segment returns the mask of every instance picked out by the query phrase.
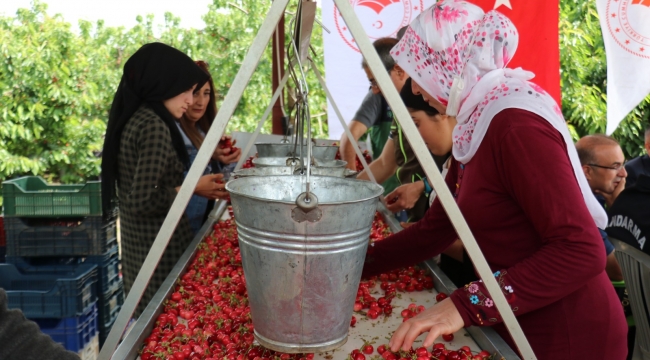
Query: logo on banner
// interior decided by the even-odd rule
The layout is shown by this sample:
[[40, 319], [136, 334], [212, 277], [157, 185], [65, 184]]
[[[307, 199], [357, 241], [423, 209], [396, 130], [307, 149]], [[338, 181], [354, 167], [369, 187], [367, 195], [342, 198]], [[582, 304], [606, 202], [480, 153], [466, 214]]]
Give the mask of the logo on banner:
[[[383, 37], [395, 37], [399, 30], [410, 23], [414, 17], [418, 15], [423, 9], [423, 0], [349, 0], [366, 32], [371, 40], [375, 40]], [[337, 7], [334, 7], [334, 18], [336, 27], [339, 35], [344, 42], [355, 51], [360, 52]]]
[[609, 32], [618, 45], [628, 52], [640, 57], [650, 59], [650, 0], [607, 0], [607, 23]]

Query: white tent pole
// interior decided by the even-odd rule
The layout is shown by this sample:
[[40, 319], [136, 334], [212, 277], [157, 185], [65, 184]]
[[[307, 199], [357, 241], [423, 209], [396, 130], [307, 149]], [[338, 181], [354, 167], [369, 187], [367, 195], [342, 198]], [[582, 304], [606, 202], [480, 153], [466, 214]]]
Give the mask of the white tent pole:
[[369, 177], [372, 182], [377, 183], [376, 179], [370, 169], [368, 164], [363, 155], [357, 141], [354, 138], [350, 131], [348, 126], [343, 117], [328, 88], [324, 79], [314, 63], [313, 59], [309, 58], [310, 63], [313, 70], [316, 76], [324, 90], [326, 94], [326, 96], [330, 101], [335, 112], [343, 128], [355, 151], [357, 156], [360, 160]]
[[142, 266], [100, 353], [98, 360], [107, 360], [111, 358], [120, 340], [122, 334], [126, 328], [167, 246], [203, 172], [212, 156], [228, 122], [235, 110], [270, 40], [271, 36], [286, 8], [289, 0], [274, 0], [265, 19], [257, 33], [249, 50], [225, 98], [221, 108], [216, 117], [180, 189]]
[[334, 0], [334, 1], [360, 50], [368, 64], [382, 92], [395, 114], [429, 181], [435, 190], [457, 233], [494, 301], [496, 306], [502, 317], [505, 324], [524, 359], [531, 360], [536, 358], [522, 330], [478, 245], [443, 178], [412, 120], [408, 112], [383, 65], [368, 36], [364, 30], [348, 0]]
[[257, 127], [255, 131], [252, 135], [245, 147], [242, 151], [242, 155], [235, 168], [234, 171], [241, 169], [246, 159], [247, 155], [254, 144], [257, 137], [260, 133], [266, 120], [267, 120], [271, 112], [274, 105], [278, 99], [280, 97], [289, 77], [289, 72], [287, 71], [283, 77], [270, 102], [259, 122]]

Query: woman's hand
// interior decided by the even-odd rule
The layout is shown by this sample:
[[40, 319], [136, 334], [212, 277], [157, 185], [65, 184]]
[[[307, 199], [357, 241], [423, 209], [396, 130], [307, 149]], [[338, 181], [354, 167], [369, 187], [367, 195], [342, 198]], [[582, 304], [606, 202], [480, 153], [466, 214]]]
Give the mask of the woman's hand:
[[451, 299], [447, 298], [446, 299], [425, 310], [416, 316], [401, 324], [390, 340], [389, 345], [392, 352], [398, 352], [400, 349], [406, 351], [410, 350], [416, 338], [421, 334], [428, 331], [429, 333], [426, 337], [423, 343], [423, 347], [431, 347], [438, 336], [445, 334], [452, 334], [461, 329], [465, 325], [463, 320]]
[[401, 185], [385, 197], [387, 204], [387, 209], [393, 213], [396, 213], [400, 211], [413, 208], [424, 191], [425, 187], [423, 181], [417, 181], [412, 183]]
[[400, 226], [404, 229], [405, 229], [415, 224], [415, 222], [400, 222]]
[[223, 183], [223, 174], [209, 174], [201, 177], [198, 182], [194, 192], [195, 194], [209, 199], [214, 200], [226, 197], [228, 194], [225, 188], [225, 183]]
[[616, 187], [613, 193], [609, 194], [596, 190], [595, 192], [603, 197], [608, 208], [610, 208], [613, 204], [618, 196], [625, 188], [626, 182], [626, 178], [622, 178]]
[[[241, 148], [237, 148], [234, 152], [230, 149], [236, 145], [236, 140], [232, 140], [231, 136], [222, 136], [222, 137], [213, 155], [213, 159], [218, 161], [224, 164], [230, 164], [239, 161], [242, 152]], [[224, 143], [229, 145], [221, 149], [221, 147]]]

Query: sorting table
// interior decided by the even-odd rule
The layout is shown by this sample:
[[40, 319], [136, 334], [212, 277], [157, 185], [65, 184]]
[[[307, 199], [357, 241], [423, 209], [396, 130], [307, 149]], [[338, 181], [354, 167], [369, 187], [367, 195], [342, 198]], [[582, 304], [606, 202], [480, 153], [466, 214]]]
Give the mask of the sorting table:
[[[375, 320], [367, 319], [363, 315], [355, 314], [357, 321], [356, 325], [350, 329], [347, 343], [340, 348], [326, 353], [316, 354], [314, 358], [330, 360], [346, 359], [352, 350], [361, 348], [365, 341], [374, 343], [375, 348], [382, 344], [387, 344], [391, 335], [403, 320], [399, 313], [411, 303], [428, 307], [435, 303], [435, 295], [439, 292], [449, 293], [457, 288], [432, 259], [419, 265], [428, 269], [434, 281], [434, 290], [426, 290], [419, 292], [400, 293], [393, 301], [393, 314], [388, 317], [381, 316]], [[172, 294], [177, 279], [185, 272], [204, 237], [210, 234], [216, 221], [229, 218], [226, 202], [219, 200], [206, 222], [166, 279], [138, 320], [127, 333], [113, 355], [112, 359], [118, 359], [133, 360], [138, 358], [138, 353], [146, 337], [151, 333], [157, 318], [162, 312], [164, 307], [163, 303]], [[455, 332], [452, 342], [446, 342], [439, 338], [435, 342], [443, 342], [448, 348], [457, 349], [466, 345], [474, 352], [486, 350], [496, 355], [494, 359], [520, 360], [518, 356], [494, 330], [488, 327], [471, 327]], [[401, 231], [401, 226], [380, 202], [378, 210], [393, 232]], [[414, 348], [420, 347], [425, 335], [421, 335], [415, 344]], [[379, 284], [374, 290], [379, 293]]]

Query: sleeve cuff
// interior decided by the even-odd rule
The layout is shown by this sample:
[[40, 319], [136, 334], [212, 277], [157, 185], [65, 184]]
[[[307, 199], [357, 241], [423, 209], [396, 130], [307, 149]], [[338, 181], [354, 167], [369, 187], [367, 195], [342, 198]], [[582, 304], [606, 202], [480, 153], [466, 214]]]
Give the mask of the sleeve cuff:
[[474, 325], [474, 324], [469, 313], [468, 313], [464, 303], [465, 298], [464, 294], [460, 294], [461, 289], [456, 289], [449, 297], [454, 304], [457, 310], [462, 318], [464, 323], [464, 327], [468, 327]]

